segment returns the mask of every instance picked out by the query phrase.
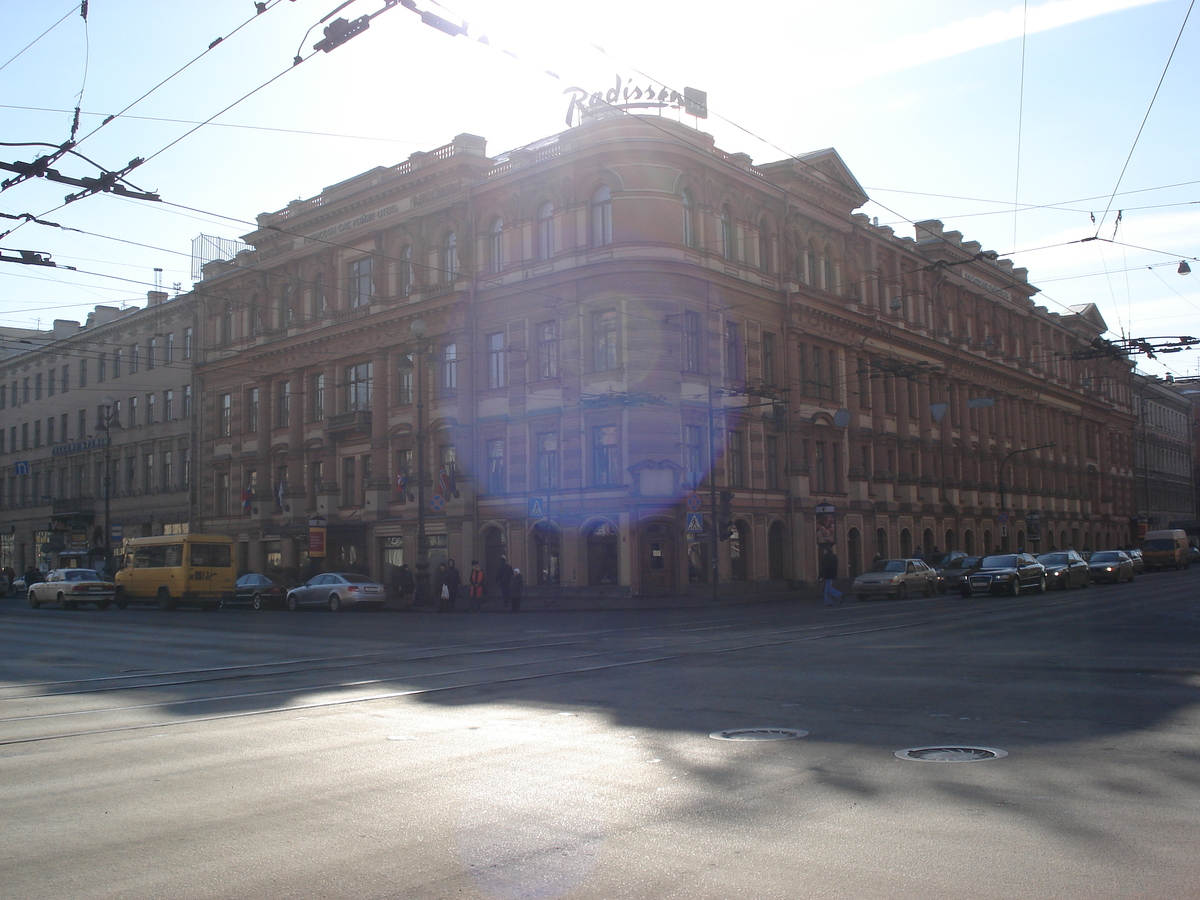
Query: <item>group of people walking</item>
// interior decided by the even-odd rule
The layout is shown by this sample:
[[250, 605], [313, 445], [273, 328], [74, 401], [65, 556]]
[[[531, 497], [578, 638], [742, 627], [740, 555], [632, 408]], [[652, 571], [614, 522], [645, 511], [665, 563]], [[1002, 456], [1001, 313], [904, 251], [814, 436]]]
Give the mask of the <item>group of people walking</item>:
[[[430, 588], [436, 601], [438, 612], [451, 613], [456, 611], [458, 599], [463, 589], [463, 579], [454, 559], [447, 559], [445, 563], [440, 564], [430, 580]], [[515, 568], [510, 565], [505, 557], [501, 557], [499, 566], [491, 580], [499, 594], [502, 607], [515, 613], [519, 611], [524, 587], [524, 581], [519, 567]], [[489, 593], [489, 579], [478, 561], [472, 560], [471, 569], [467, 576], [467, 597], [470, 611], [479, 612]], [[393, 569], [392, 580], [393, 592], [402, 603], [411, 603], [415, 592], [415, 577], [406, 564]]]

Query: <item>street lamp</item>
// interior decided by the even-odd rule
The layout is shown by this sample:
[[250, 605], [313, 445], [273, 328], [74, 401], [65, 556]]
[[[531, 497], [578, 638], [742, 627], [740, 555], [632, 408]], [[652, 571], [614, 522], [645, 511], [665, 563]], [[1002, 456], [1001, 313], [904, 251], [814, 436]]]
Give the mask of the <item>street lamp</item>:
[[[1000, 512], [1003, 516], [1006, 510], [1006, 502], [1003, 475], [1005, 467], [1012, 457], [1018, 454], [1031, 452], [1039, 450], [1052, 448], [1056, 446], [1056, 442], [1051, 442], [1046, 444], [1028, 448], [1024, 448], [1011, 451], [1006, 455], [1000, 464], [998, 471], [998, 482], [1000, 506]], [[1007, 533], [1005, 533], [1003, 543], [1005, 551], [1008, 543]]]
[[400, 366], [406, 370], [410, 365], [415, 369], [416, 449], [417, 511], [417, 559], [416, 563], [414, 605], [424, 605], [429, 599], [430, 574], [429, 569], [429, 542], [426, 530], [426, 464], [425, 399], [426, 395], [424, 366], [425, 356], [431, 346], [431, 342], [424, 339], [428, 329], [427, 323], [421, 319], [415, 319], [410, 326], [410, 331], [416, 339], [413, 345], [413, 362], [403, 357]]
[[111, 396], [105, 396], [102, 401], [102, 418], [97, 424], [97, 428], [105, 432], [103, 488], [104, 492], [104, 535], [103, 540], [105, 572], [111, 575], [111, 528], [110, 515], [111, 493], [111, 431], [113, 426], [121, 427], [117, 413], [114, 409], [116, 402]]

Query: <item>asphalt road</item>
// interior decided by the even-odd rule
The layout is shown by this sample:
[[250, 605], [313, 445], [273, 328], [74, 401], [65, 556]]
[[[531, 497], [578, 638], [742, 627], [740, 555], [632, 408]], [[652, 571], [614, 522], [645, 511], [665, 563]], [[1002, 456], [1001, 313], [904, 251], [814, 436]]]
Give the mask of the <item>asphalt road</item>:
[[[1143, 576], [1132, 584], [1017, 598], [941, 598], [822, 607], [807, 602], [646, 612], [435, 614], [29, 609], [15, 599], [0, 603], [0, 898], [95, 898], [354, 898], [690, 898], [1175, 900], [1200, 899], [1200, 664], [1200, 569]], [[909, 761], [894, 752], [917, 747], [994, 749], [1009, 755], [982, 761]], [[750, 728], [795, 729], [808, 735], [772, 741], [715, 740], [711, 732]]]

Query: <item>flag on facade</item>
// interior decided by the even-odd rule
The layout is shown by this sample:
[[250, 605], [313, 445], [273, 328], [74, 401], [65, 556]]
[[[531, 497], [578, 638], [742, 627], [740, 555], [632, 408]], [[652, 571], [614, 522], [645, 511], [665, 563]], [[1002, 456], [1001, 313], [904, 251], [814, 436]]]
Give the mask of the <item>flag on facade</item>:
[[402, 494], [406, 492], [407, 478], [404, 473], [398, 473], [396, 481], [397, 490]]
[[253, 497], [252, 491], [247, 487], [243, 489], [241, 496], [241, 507], [244, 511], [250, 509]]
[[276, 505], [281, 509], [286, 509], [284, 501], [284, 493], [285, 487], [284, 483], [280, 481], [277, 488], [276, 495]]
[[448, 466], [442, 469], [438, 476], [439, 485], [442, 496], [458, 496], [454, 469], [452, 466]]

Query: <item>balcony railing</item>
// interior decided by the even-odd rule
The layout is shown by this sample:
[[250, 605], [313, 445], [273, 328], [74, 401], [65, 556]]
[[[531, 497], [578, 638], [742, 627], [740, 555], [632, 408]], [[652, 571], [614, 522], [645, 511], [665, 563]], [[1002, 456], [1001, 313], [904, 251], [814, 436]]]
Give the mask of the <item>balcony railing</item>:
[[332, 436], [353, 432], [370, 433], [372, 426], [372, 413], [368, 410], [354, 410], [328, 417], [324, 420], [326, 433]]

